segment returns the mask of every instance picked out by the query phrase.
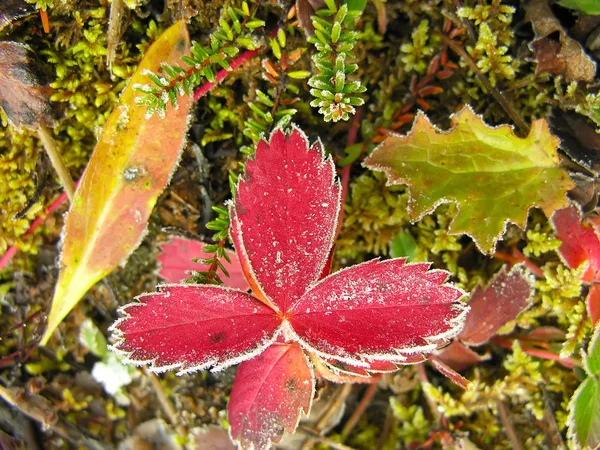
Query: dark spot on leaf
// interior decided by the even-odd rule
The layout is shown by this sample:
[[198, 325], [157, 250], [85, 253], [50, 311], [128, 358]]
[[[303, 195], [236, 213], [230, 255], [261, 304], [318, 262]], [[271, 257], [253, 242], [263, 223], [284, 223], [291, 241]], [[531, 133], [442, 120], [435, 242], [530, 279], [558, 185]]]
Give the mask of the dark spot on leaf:
[[285, 390], [288, 392], [294, 392], [296, 389], [296, 385], [297, 381], [293, 378], [289, 378], [291, 379], [286, 380], [285, 385]]
[[210, 337], [210, 342], [215, 344], [220, 343], [224, 341], [226, 337], [226, 333], [223, 331], [221, 331], [211, 336]]

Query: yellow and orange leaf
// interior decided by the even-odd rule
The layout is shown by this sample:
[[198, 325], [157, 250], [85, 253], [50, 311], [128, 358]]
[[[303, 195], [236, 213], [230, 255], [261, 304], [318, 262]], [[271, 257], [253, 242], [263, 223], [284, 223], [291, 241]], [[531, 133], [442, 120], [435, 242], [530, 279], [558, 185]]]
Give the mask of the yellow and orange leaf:
[[171, 27], [150, 47], [121, 97], [120, 102], [107, 121], [101, 136], [83, 176], [65, 223], [64, 242], [60, 263], [60, 272], [45, 333], [41, 341], [42, 345], [48, 341], [55, 329], [88, 290], [94, 284], [124, 262], [139, 244], [145, 232], [147, 221], [159, 195], [167, 184], [180, 156], [187, 129], [190, 97], [180, 97], [178, 108], [168, 108], [165, 119], [157, 117], [145, 118], [145, 108], [137, 107], [134, 102], [136, 95], [133, 85], [147, 81], [144, 73], [149, 70], [159, 74], [162, 61], [173, 64], [189, 52], [190, 45], [188, 32], [184, 23], [180, 22]]

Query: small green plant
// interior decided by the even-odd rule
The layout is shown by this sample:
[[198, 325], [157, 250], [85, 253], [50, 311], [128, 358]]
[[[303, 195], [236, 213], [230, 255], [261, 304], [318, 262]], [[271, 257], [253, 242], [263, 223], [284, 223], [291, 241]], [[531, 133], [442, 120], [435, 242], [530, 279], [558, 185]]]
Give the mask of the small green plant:
[[152, 83], [146, 84], [137, 84], [133, 87], [143, 94], [136, 98], [137, 105], [146, 107], [146, 116], [150, 117], [155, 113], [164, 119], [166, 107], [169, 103], [174, 107], [178, 107], [178, 96], [191, 95], [195, 87], [206, 81], [212, 83], [216, 81], [216, 67], [231, 71], [230, 61], [239, 53], [240, 49], [253, 50], [260, 46], [252, 31], [264, 26], [264, 22], [256, 18], [257, 4], [251, 10], [248, 2], [243, 1], [240, 8], [228, 7], [224, 8], [217, 29], [211, 34], [208, 45], [203, 45], [198, 42], [192, 42], [191, 56], [184, 56], [180, 59], [188, 66], [184, 67], [174, 64], [162, 63], [160, 73], [149, 71], [144, 72]]
[[326, 0], [326, 9], [319, 10], [313, 18], [315, 34], [308, 40], [316, 46], [318, 53], [312, 57], [317, 73], [310, 78], [308, 84], [313, 88], [310, 92], [314, 98], [310, 105], [314, 107], [318, 107], [326, 122], [332, 121], [347, 120], [356, 112], [355, 108], [364, 104], [364, 99], [357, 95], [366, 91], [360, 80], [351, 80], [350, 76], [358, 70], [358, 65], [351, 62], [354, 58], [352, 53], [357, 41], [357, 34], [353, 29], [362, 12], [355, 10], [350, 10], [346, 3], [338, 8], [334, 0]]

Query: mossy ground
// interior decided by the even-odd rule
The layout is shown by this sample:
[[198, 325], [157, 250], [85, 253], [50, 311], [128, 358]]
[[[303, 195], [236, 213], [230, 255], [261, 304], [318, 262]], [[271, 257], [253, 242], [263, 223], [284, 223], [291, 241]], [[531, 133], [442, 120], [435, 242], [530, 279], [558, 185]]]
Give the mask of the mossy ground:
[[[48, 349], [29, 348], [28, 344], [43, 328], [40, 311], [47, 311], [57, 273], [56, 261], [64, 206], [32, 234], [24, 235], [30, 224], [62, 190], [52, 174], [38, 200], [21, 220], [11, 220], [35, 193], [43, 151], [35, 133], [14, 130], [2, 116], [0, 144], [0, 255], [15, 244], [20, 252], [0, 274], [0, 323], [1, 385], [26, 389], [14, 398], [19, 405], [37, 404], [38, 412], [53, 415], [46, 429], [0, 401], [0, 429], [27, 445], [35, 441], [43, 448], [112, 448], [132, 434], [137, 425], [158, 416], [165, 419], [178, 442], [192, 445], [194, 430], [205, 424], [225, 424], [224, 412], [234, 369], [218, 375], [160, 376], [159, 388], [142, 370], [125, 389], [128, 405], [120, 404], [89, 376], [97, 360], [80, 341], [80, 325], [90, 317], [103, 334], [116, 317], [116, 307], [158, 283], [155, 263], [157, 244], [173, 231], [211, 236], [205, 226], [211, 216], [210, 205], [220, 205], [229, 195], [228, 170], [237, 170], [243, 158], [239, 148], [253, 145], [245, 132], [244, 121], [257, 115], [247, 104], [257, 104], [256, 89], [268, 90], [260, 60], [274, 56], [267, 49], [198, 102], [186, 149], [179, 167], [151, 217], [148, 236], [126, 264], [92, 289], [64, 322]], [[469, 0], [459, 9], [452, 0], [370, 1], [358, 25], [359, 37], [355, 52], [359, 78], [367, 88], [358, 126], [365, 152], [372, 149], [388, 129], [407, 133], [413, 120], [402, 117], [424, 107], [435, 124], [448, 129], [450, 115], [468, 103], [491, 124], [511, 123], [511, 118], [480, 81], [483, 75], [525, 121], [549, 117], [550, 110], [570, 109], [598, 121], [599, 101], [593, 84], [569, 82], [558, 76], [538, 72], [536, 60], [526, 46], [533, 36], [519, 1]], [[581, 380], [580, 372], [527, 354], [515, 343], [510, 349], [490, 344], [478, 351], [490, 353], [490, 359], [463, 373], [475, 386], [465, 393], [431, 368], [407, 367], [394, 376], [386, 376], [358, 424], [345, 436], [339, 426], [331, 431], [328, 438], [358, 449], [416, 448], [430, 439], [433, 448], [458, 448], [469, 443], [483, 449], [515, 448], [505, 429], [511, 424], [523, 448], [566, 448], [567, 403]], [[111, 72], [106, 65], [109, 1], [50, 2], [51, 33], [43, 34], [37, 14], [16, 22], [1, 32], [0, 38], [28, 43], [47, 66], [55, 93], [52, 100], [64, 108], [53, 134], [73, 178], [79, 178], [95, 145], [96, 137], [148, 44], [176, 17], [189, 17], [192, 38], [205, 42], [224, 2], [138, 0], [131, 5]], [[489, 280], [504, 262], [480, 254], [468, 238], [446, 233], [457, 207], [446, 204], [414, 225], [409, 221], [405, 188], [386, 186], [385, 176], [352, 165], [345, 219], [336, 252], [335, 267], [389, 254], [391, 240], [406, 232], [416, 243], [415, 258], [450, 271], [454, 282], [467, 291]], [[556, 252], [558, 242], [544, 215], [533, 210], [526, 231], [510, 226], [498, 250], [519, 249], [543, 270], [532, 307], [503, 331], [518, 335], [538, 326], [553, 326], [565, 332], [564, 338], [550, 344], [551, 352], [577, 359], [590, 331], [579, 274], [563, 266]], [[330, 153], [340, 158], [350, 129], [350, 123], [326, 124], [311, 106], [307, 83], [293, 81], [298, 87], [295, 120], [313, 139], [319, 136]], [[474, 72], [464, 58], [445, 47], [441, 36], [453, 29], [465, 30], [454, 39], [479, 68]], [[260, 6], [269, 27], [284, 19], [291, 4]], [[288, 49], [311, 48], [302, 31], [288, 27]], [[347, 421], [366, 387], [354, 386], [342, 424]], [[312, 70], [309, 56], [301, 57], [294, 70]], [[435, 56], [446, 62], [432, 74], [427, 72]], [[558, 8], [555, 14], [572, 22], [577, 16]], [[175, 422], [164, 405], [174, 408]]]

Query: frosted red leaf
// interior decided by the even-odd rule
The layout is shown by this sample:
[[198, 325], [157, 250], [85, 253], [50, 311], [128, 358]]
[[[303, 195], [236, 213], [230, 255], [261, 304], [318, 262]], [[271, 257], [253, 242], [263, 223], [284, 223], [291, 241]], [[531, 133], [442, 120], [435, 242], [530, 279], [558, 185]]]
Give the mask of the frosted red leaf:
[[526, 274], [522, 267], [517, 265], [508, 272], [505, 266], [494, 276], [486, 288], [479, 286], [473, 291], [469, 304], [471, 309], [466, 319], [464, 328], [460, 335], [460, 340], [466, 344], [475, 346], [484, 344], [496, 334], [497, 330], [508, 322], [517, 318], [519, 314], [529, 306], [532, 300], [533, 292], [532, 282]]
[[271, 343], [275, 336], [275, 332], [281, 321], [272, 310], [247, 293], [219, 286], [203, 285], [165, 285], [157, 292], [137, 297], [138, 302], [127, 305], [119, 310], [125, 316], [111, 327], [117, 340], [114, 349], [127, 355], [128, 360], [134, 363], [151, 363], [151, 370], [160, 371], [178, 368], [180, 373], [213, 367], [218, 370], [251, 358]]
[[573, 206], [559, 210], [554, 213], [551, 218], [551, 222], [555, 229], [558, 238], [563, 242], [557, 251], [568, 267], [573, 269], [578, 267], [587, 260], [588, 266], [581, 280], [587, 282], [598, 279], [598, 273], [600, 270], [600, 242], [597, 234], [595, 233], [594, 228], [583, 223], [580, 208]]
[[242, 448], [261, 450], [270, 448], [272, 442], [277, 443], [282, 439], [284, 431], [294, 433], [302, 413], [307, 416], [309, 412], [314, 392], [314, 377], [311, 367], [299, 345], [295, 343], [277, 343], [272, 345], [257, 357], [241, 364], [232, 388], [228, 410], [228, 418], [230, 425], [230, 434], [233, 440], [239, 443]]
[[590, 288], [587, 300], [587, 307], [589, 316], [594, 327], [600, 322], [600, 284], [593, 284]]
[[284, 311], [307, 290], [309, 286], [318, 280], [325, 267], [333, 242], [340, 205], [340, 188], [335, 179], [335, 168], [330, 158], [325, 159], [319, 140], [309, 149], [307, 137], [297, 128], [287, 136], [279, 129], [273, 133], [269, 142], [261, 141], [256, 148], [255, 159], [247, 161], [245, 174], [239, 182], [232, 215], [236, 217], [231, 229], [237, 253], [259, 286], [260, 290], [280, 311]]
[[292, 306], [288, 319], [300, 342], [318, 354], [360, 366], [364, 365], [366, 360], [377, 359], [400, 362], [408, 355], [431, 352], [446, 338], [456, 335], [462, 326], [463, 318], [468, 308], [464, 305], [456, 302], [463, 294], [460, 290], [440, 283], [440, 272], [427, 272], [429, 264], [406, 264], [402, 258], [384, 261], [374, 260], [345, 269], [327, 277], [314, 286], [297, 302]]
[[[209, 265], [193, 262], [192, 259], [212, 258], [213, 254], [207, 254], [202, 251], [205, 244], [199, 241], [191, 240], [178, 237], [173, 237], [167, 242], [160, 244], [161, 251], [157, 258], [160, 265], [159, 276], [169, 283], [178, 283], [190, 276], [189, 273], [191, 270], [200, 271], [204, 271], [208, 270]], [[224, 259], [220, 259], [230, 276], [229, 277], [223, 276], [224, 282], [227, 286], [245, 291], [250, 288], [246, 280], [239, 260], [233, 251], [226, 250], [227, 254], [230, 259], [231, 263], [229, 263]]]
[[313, 365], [307, 361], [306, 352], [319, 373], [337, 382], [375, 382], [382, 372], [394, 371], [397, 365], [422, 362], [425, 354], [445, 344], [460, 332], [468, 307], [459, 301], [462, 291], [446, 283], [448, 273], [430, 269], [428, 264], [406, 264], [403, 259], [367, 262], [321, 278], [327, 273], [340, 205], [340, 192], [331, 158], [326, 158], [319, 142], [310, 148], [304, 134], [297, 128], [287, 135], [278, 129], [273, 133], [269, 142], [259, 142], [254, 160], [248, 161], [245, 174], [238, 184], [237, 194], [230, 208], [230, 232], [243, 271], [254, 295], [224, 287], [204, 285], [166, 285], [158, 292], [137, 297], [138, 302], [122, 307], [125, 316], [112, 326], [116, 340], [115, 349], [127, 354], [130, 362], [151, 364], [152, 371], [180, 368], [180, 373], [211, 368], [218, 370], [242, 361], [230, 398], [229, 417], [232, 438], [244, 449], [267, 449], [286, 432], [293, 432], [302, 412], [308, 414], [314, 386]]

